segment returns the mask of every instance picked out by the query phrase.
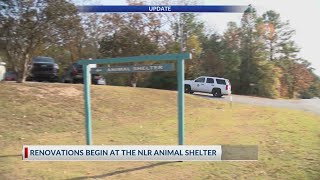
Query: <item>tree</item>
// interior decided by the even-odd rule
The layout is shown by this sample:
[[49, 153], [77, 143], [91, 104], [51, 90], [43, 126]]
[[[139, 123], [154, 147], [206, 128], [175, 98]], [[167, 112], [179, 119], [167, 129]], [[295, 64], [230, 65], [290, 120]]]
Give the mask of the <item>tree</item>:
[[14, 69], [18, 76], [18, 82], [24, 82], [28, 74], [28, 66], [30, 63], [32, 58], [50, 47], [53, 44], [58, 44], [68, 42], [68, 38], [70, 34], [74, 33], [73, 28], [74, 21], [77, 16], [77, 11], [74, 5], [64, 0], [35, 0], [25, 1], [7, 0], [3, 2], [7, 5], [5, 10], [1, 11], [0, 15], [1, 23], [0, 31], [5, 42], [5, 53], [7, 61]]
[[298, 51], [297, 47], [295, 45], [293, 40], [292, 39], [295, 32], [294, 30], [290, 28], [290, 26], [289, 21], [283, 22], [282, 22], [280, 18], [280, 14], [275, 12], [271, 10], [266, 12], [262, 15], [262, 24], [260, 24], [260, 31], [263, 35], [264, 40], [268, 51], [268, 59], [271, 61], [275, 61], [273, 60], [278, 59], [282, 56], [287, 56], [285, 55], [289, 52], [287, 50], [283, 50], [289, 48], [291, 49], [291, 53], [297, 53]]
[[254, 84], [252, 88], [250, 93], [254, 95], [271, 98], [276, 98], [280, 97], [280, 90], [281, 86], [280, 85], [281, 69], [275, 65], [271, 62], [265, 60], [263, 61], [257, 61], [255, 67], [256, 67], [255, 72], [255, 76], [252, 77]]
[[[102, 57], [100, 51], [99, 52], [100, 47], [100, 43], [99, 42], [108, 34], [113, 33], [118, 30], [117, 29], [121, 23], [116, 23], [116, 25], [112, 24], [116, 21], [115, 19], [122, 20], [122, 15], [120, 14], [113, 14], [112, 16], [109, 14], [81, 14], [82, 16], [82, 21], [81, 23], [85, 34], [84, 36], [83, 47], [81, 55], [82, 58], [93, 58], [93, 59]], [[112, 21], [111, 18], [114, 18]]]
[[314, 80], [314, 77], [306, 65], [306, 64], [301, 63], [293, 61], [288, 59], [284, 59], [277, 63], [277, 64], [282, 70], [283, 74], [281, 78], [281, 85], [282, 89], [281, 92], [281, 96], [291, 98], [297, 97], [298, 96], [298, 92], [302, 92], [308, 89], [311, 85]]
[[255, 71], [257, 63], [255, 61], [262, 59], [259, 52], [261, 45], [257, 31], [256, 26], [257, 28], [258, 19], [256, 14], [256, 10], [252, 7], [250, 5], [244, 13], [241, 21], [240, 42], [240, 50], [239, 52], [241, 60], [240, 69], [240, 85], [239, 92], [245, 94], [252, 94], [252, 89], [251, 85], [256, 83], [252, 79], [255, 75]]
[[[150, 18], [150, 16], [145, 16], [145, 14], [132, 14], [127, 14], [120, 15], [116, 14], [111, 14], [103, 18], [118, 29], [111, 29], [103, 38], [100, 42], [100, 53], [105, 57], [112, 57], [137, 56], [151, 54], [156, 54], [158, 50], [158, 46], [157, 43], [158, 39], [150, 34], [149, 33], [157, 34], [155, 29], [151, 32], [146, 30], [150, 28], [150, 20], [155, 20]], [[139, 78], [140, 78], [145, 74], [141, 73], [132, 73], [128, 75], [130, 76], [123, 75], [123, 78], [128, 78], [129, 80], [128, 84], [133, 85], [137, 83]], [[133, 63], [120, 64], [123, 65], [136, 65]], [[109, 79], [115, 75], [108, 75]]]
[[222, 53], [222, 45], [221, 38], [220, 36], [216, 34], [212, 34], [211, 36], [207, 38], [205, 42], [204, 41], [202, 45], [203, 47], [203, 52], [201, 60], [201, 67], [204, 73], [209, 75], [212, 76], [223, 76], [225, 71], [225, 67], [221, 57]]
[[265, 39], [263, 38], [265, 34], [265, 30], [262, 28], [263, 22], [262, 18], [258, 17], [254, 8], [250, 6], [244, 13], [241, 23], [241, 29], [239, 34], [240, 40], [240, 57], [241, 61], [240, 68], [240, 87], [239, 92], [242, 94], [247, 94], [275, 98], [279, 97], [280, 80], [279, 82], [281, 70], [274, 65], [273, 62], [268, 62], [268, 52], [266, 46]]
[[239, 93], [238, 91], [240, 87], [240, 80], [239, 76], [240, 70], [239, 71], [241, 61], [240, 58], [239, 51], [240, 53], [240, 41], [239, 37], [240, 33], [240, 29], [239, 28], [235, 22], [229, 22], [226, 31], [225, 31], [221, 40], [222, 44], [221, 51], [221, 59], [224, 65], [224, 77], [228, 78], [231, 82], [234, 90], [232, 91], [235, 93]]
[[[268, 55], [268, 60], [274, 61], [276, 65], [280, 67], [283, 74], [280, 78], [281, 84], [281, 88], [280, 90], [281, 96], [292, 98], [296, 96], [299, 91], [303, 91], [310, 86], [311, 80], [311, 75], [309, 70], [308, 72], [308, 67], [310, 64], [298, 57], [299, 49], [293, 40], [293, 36], [295, 32], [290, 26], [289, 21], [282, 22], [279, 14], [274, 11], [268, 11], [262, 15], [262, 23], [259, 28], [265, 43]], [[304, 81], [299, 80], [302, 78]]]
[[320, 99], [320, 77], [313, 73], [312, 72], [313, 80], [309, 88], [301, 91], [298, 93], [300, 94], [300, 98], [308, 99], [314, 97], [319, 97]]

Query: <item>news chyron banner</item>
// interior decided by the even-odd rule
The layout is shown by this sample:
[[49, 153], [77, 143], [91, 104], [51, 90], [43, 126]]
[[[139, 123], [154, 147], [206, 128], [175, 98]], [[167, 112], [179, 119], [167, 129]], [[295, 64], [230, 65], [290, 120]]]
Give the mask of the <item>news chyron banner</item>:
[[90, 145], [86, 146], [76, 145], [70, 146], [48, 145], [44, 146], [38, 145], [24, 145], [22, 151], [22, 159], [25, 161], [211, 161], [234, 160], [238, 160], [253, 161], [258, 160], [258, 146], [230, 146], [221, 145], [189, 146], [184, 145], [174, 146], [164, 146], [158, 145], [152, 146], [146, 145], [128, 146], [124, 145], [100, 146]]

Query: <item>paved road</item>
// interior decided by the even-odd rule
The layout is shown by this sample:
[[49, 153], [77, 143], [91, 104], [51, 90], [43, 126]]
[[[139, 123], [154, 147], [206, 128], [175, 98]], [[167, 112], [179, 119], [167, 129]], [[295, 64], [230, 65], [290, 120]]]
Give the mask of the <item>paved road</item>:
[[[304, 99], [298, 100], [272, 99], [256, 97], [248, 96], [232, 95], [232, 98], [233, 102], [262, 106], [268, 106], [284, 108], [297, 109], [315, 113], [320, 114], [320, 99]], [[230, 96], [226, 96], [221, 98], [215, 98], [211, 96], [213, 95], [201, 93], [195, 93], [194, 95], [199, 97], [208, 98], [221, 101], [230, 101]]]

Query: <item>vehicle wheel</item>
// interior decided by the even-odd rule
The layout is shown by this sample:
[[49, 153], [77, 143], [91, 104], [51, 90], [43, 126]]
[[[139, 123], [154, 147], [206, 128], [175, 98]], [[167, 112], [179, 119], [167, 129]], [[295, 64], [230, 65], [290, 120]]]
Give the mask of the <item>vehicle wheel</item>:
[[222, 95], [221, 94], [221, 90], [219, 89], [213, 89], [212, 91], [212, 95], [215, 97], [221, 97]]
[[192, 91], [191, 90], [191, 86], [189, 85], [185, 85], [185, 93], [191, 93]]

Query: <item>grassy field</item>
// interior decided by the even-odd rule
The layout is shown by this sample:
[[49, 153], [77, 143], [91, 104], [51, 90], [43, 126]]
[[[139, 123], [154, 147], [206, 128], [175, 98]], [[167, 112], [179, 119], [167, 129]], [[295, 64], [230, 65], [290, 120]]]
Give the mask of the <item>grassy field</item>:
[[[84, 128], [82, 85], [31, 83], [24, 84], [8, 83], [0, 83], [0, 179], [85, 179], [89, 178], [106, 179], [316, 179], [320, 179], [320, 116], [299, 111], [235, 104], [231, 108], [228, 103], [214, 101], [189, 95], [185, 95], [185, 144], [192, 145], [238, 144], [259, 146], [259, 161], [255, 162], [25, 162], [21, 161], [21, 152], [23, 144], [83, 145], [85, 143]], [[176, 92], [150, 89], [106, 86], [92, 86], [93, 143], [97, 145], [149, 145], [168, 144], [172, 145], [177, 144]]]

